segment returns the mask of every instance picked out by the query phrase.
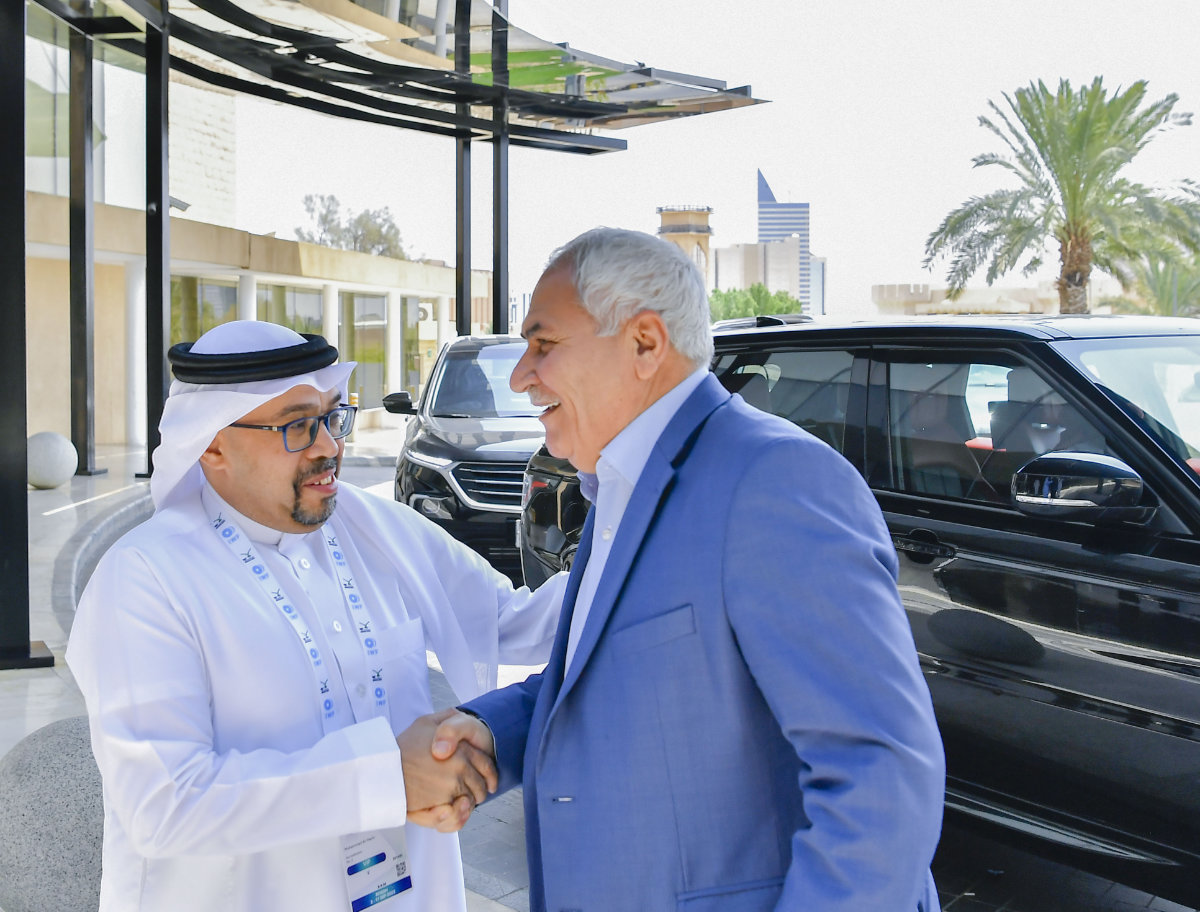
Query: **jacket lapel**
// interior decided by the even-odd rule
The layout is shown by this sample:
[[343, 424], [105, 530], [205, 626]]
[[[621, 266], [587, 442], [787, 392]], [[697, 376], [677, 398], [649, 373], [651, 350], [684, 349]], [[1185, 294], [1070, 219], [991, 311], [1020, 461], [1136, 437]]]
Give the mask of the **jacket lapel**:
[[[721, 404], [731, 397], [710, 372], [684, 402], [653, 447], [623, 517], [597, 589], [570, 668], [567, 673], [555, 704], [569, 691], [587, 663], [619, 599], [648, 531], [659, 514], [659, 507], [673, 485], [678, 469], [707, 418]], [[592, 512], [584, 531], [590, 553]], [[573, 578], [574, 592], [570, 594], [572, 608], [579, 581]], [[566, 634], [560, 624], [560, 638], [565, 648]], [[576, 567], [582, 568], [577, 556]]]

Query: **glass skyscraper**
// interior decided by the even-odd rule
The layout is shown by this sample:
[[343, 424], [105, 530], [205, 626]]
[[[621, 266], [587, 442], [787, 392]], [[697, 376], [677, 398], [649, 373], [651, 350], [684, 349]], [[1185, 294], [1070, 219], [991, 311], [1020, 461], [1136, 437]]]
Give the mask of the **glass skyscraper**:
[[809, 203], [782, 203], [777, 201], [760, 169], [757, 173], [758, 191], [758, 243], [762, 244], [794, 237], [798, 238], [797, 287], [799, 291], [797, 296], [807, 312], [812, 305], [811, 284], [811, 255], [809, 241]]

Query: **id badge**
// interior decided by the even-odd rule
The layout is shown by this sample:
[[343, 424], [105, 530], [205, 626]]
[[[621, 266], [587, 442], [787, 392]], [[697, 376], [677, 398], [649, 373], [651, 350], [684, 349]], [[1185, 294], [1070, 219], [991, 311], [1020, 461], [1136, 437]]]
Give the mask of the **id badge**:
[[406, 842], [403, 827], [342, 837], [345, 882], [351, 912], [370, 909], [374, 912], [391, 912], [400, 906], [398, 897], [412, 887], [412, 880], [406, 855]]

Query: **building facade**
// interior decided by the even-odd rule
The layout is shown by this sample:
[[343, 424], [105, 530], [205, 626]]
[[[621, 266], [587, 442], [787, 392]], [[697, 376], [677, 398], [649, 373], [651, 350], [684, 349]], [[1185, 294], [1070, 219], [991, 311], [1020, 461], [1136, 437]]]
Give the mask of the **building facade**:
[[660, 206], [655, 210], [660, 217], [660, 225], [657, 231], [659, 236], [675, 244], [695, 263], [705, 277], [707, 289], [713, 287], [713, 268], [710, 246], [712, 230], [708, 222], [712, 212], [712, 207], [692, 205]]
[[[810, 216], [809, 203], [782, 203], [777, 201], [762, 172], [757, 171], [758, 243], [765, 244], [796, 239], [792, 248], [795, 252], [795, 292], [789, 292], [801, 302], [806, 312], [812, 307], [811, 279]], [[768, 284], [770, 291], [785, 290], [781, 288], [773, 288]]]

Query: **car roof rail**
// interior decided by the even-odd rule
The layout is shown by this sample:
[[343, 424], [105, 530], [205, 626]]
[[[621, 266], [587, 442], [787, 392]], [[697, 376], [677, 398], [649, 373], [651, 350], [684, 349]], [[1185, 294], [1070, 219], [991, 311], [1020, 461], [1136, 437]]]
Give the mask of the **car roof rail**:
[[812, 315], [791, 313], [785, 314], [761, 315], [730, 318], [716, 321], [712, 324], [713, 328], [722, 329], [774, 326], [780, 326], [799, 323], [812, 322]]

